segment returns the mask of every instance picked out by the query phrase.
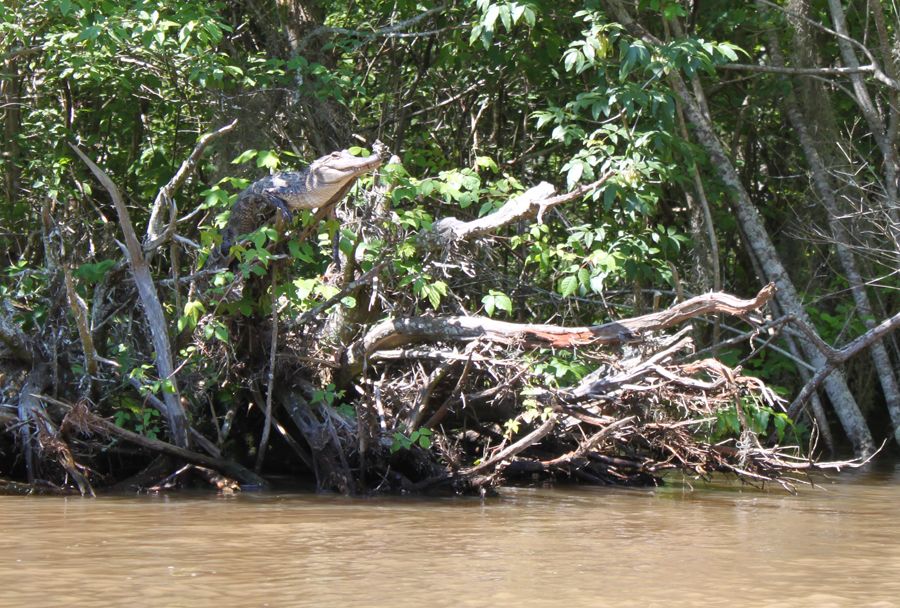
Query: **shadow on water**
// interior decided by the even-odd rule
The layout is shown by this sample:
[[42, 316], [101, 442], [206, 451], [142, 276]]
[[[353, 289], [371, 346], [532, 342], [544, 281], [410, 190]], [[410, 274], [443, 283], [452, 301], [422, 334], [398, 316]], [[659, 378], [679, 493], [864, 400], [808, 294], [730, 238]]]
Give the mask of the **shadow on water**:
[[801, 488], [796, 496], [777, 490], [764, 492], [732, 483], [701, 484], [675, 479], [658, 489], [620, 489], [573, 487], [504, 489], [494, 498], [354, 498], [286, 492], [218, 497], [192, 492], [162, 496], [109, 496], [96, 499], [0, 497], [3, 532], [0, 539], [0, 605], [5, 606], [493, 606], [684, 606], [729, 604], [740, 606], [892, 606], [900, 599], [900, 527], [896, 516], [900, 497], [900, 466], [893, 464], [816, 479], [817, 488]]

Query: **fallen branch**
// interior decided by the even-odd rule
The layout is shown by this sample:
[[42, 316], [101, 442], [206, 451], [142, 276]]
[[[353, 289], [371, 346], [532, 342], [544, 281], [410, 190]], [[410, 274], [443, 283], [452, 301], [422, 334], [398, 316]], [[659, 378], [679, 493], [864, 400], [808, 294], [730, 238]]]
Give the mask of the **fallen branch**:
[[61, 405], [70, 409], [66, 417], [77, 429], [88, 429], [125, 440], [134, 444], [159, 453], [177, 457], [187, 462], [214, 469], [243, 484], [264, 488], [268, 486], [268, 481], [246, 468], [230, 460], [216, 458], [195, 452], [157, 439], [153, 439], [124, 429], [105, 419], [91, 412], [82, 404], [71, 405], [43, 395], [36, 395], [39, 399]]
[[478, 339], [505, 344], [517, 344], [530, 347], [548, 347], [561, 348], [592, 345], [616, 345], [640, 339], [640, 334], [666, 328], [702, 314], [721, 313], [743, 316], [764, 306], [775, 294], [775, 286], [769, 283], [751, 300], [742, 300], [728, 294], [712, 293], [698, 296], [677, 304], [663, 311], [595, 326], [570, 328], [545, 324], [522, 324], [495, 320], [487, 317], [415, 317], [384, 320], [373, 327], [347, 351], [348, 370], [355, 375], [361, 371], [365, 360], [375, 352], [385, 349], [395, 349], [407, 344], [422, 342], [454, 342]]
[[460, 475], [467, 477], [471, 477], [485, 470], [493, 467], [504, 460], [510, 458], [532, 446], [548, 435], [552, 431], [556, 424], [556, 418], [551, 416], [532, 432], [522, 438], [499, 452], [495, 455], [475, 466], [461, 470]]
[[125, 242], [123, 250], [129, 263], [142, 306], [148, 322], [156, 357], [156, 365], [160, 380], [169, 381], [170, 390], [164, 391], [163, 398], [166, 408], [161, 412], [165, 417], [169, 427], [169, 434], [177, 446], [186, 447], [190, 444], [189, 439], [187, 417], [180, 401], [168, 334], [168, 325], [146, 260], [118, 188], [109, 177], [78, 148], [70, 143], [70, 146], [87, 166], [108, 192], [117, 211]]

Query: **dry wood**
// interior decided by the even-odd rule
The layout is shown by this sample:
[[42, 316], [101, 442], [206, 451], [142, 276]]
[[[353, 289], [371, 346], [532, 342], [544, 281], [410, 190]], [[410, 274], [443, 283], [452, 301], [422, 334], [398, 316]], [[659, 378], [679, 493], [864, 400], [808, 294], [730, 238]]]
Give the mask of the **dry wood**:
[[637, 317], [590, 327], [566, 327], [544, 324], [521, 324], [501, 321], [485, 317], [417, 317], [386, 320], [376, 325], [348, 351], [347, 363], [351, 373], [360, 373], [364, 360], [379, 350], [398, 348], [415, 342], [449, 342], [479, 340], [533, 347], [552, 347], [561, 348], [592, 345], [612, 345], [641, 340], [641, 334], [666, 328], [702, 314], [719, 313], [746, 315], [761, 308], [771, 299], [775, 292], [774, 285], [766, 285], [752, 300], [742, 300], [723, 293], [714, 293], [698, 296], [677, 304], [666, 310]]
[[68, 407], [67, 420], [77, 428], [88, 429], [125, 440], [152, 451], [182, 459], [187, 462], [215, 469], [227, 476], [247, 485], [263, 488], [268, 487], [268, 481], [246, 468], [230, 460], [211, 457], [160, 440], [154, 439], [126, 430], [91, 412], [82, 404], [67, 404], [43, 395], [37, 395], [39, 399]]
[[164, 391], [163, 398], [165, 409], [161, 412], [168, 423], [170, 436], [176, 445], [186, 448], [190, 444], [186, 414], [181, 404], [168, 334], [168, 324], [162, 307], [147, 263], [133, 227], [130, 217], [117, 187], [109, 177], [79, 149], [75, 145], [70, 146], [87, 166], [108, 192], [117, 211], [125, 242], [123, 250], [129, 263], [151, 334], [156, 356], [156, 365], [160, 379], [170, 382], [171, 390]]
[[472, 477], [489, 469], [494, 467], [505, 460], [510, 458], [518, 454], [537, 443], [551, 432], [556, 424], [556, 419], [551, 416], [529, 434], [516, 441], [488, 459], [475, 466], [464, 469], [460, 471], [460, 475], [468, 477]]
[[[190, 155], [182, 164], [167, 184], [160, 189], [153, 203], [144, 244], [144, 251], [150, 253], [160, 246], [169, 238], [173, 237], [175, 226], [178, 221], [177, 216], [177, 209], [174, 202], [174, 195], [196, 168], [207, 146], [214, 141], [234, 129], [239, 122], [235, 119], [229, 124], [201, 137]], [[167, 207], [170, 211], [169, 224], [164, 231], [162, 226], [163, 222], [162, 214]]]
[[616, 173], [609, 171], [592, 183], [580, 186], [565, 194], [554, 196], [555, 187], [547, 182], [542, 182], [509, 201], [493, 213], [478, 219], [466, 222], [450, 217], [441, 219], [434, 223], [432, 232], [444, 240], [464, 240], [472, 237], [483, 236], [495, 232], [500, 228], [519, 220], [537, 218], [541, 223], [543, 214], [549, 209], [561, 204], [575, 200], [597, 189]]

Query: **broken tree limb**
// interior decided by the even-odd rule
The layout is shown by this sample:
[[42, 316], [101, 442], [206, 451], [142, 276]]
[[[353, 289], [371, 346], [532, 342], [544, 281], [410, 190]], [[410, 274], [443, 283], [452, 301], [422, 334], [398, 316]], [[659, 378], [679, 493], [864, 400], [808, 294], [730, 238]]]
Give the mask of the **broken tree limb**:
[[265, 479], [239, 464], [229, 460], [216, 458], [202, 454], [159, 440], [150, 438], [127, 430], [117, 426], [112, 422], [101, 417], [91, 412], [82, 404], [70, 405], [39, 394], [38, 398], [60, 404], [70, 408], [67, 418], [72, 421], [75, 426], [82, 429], [87, 428], [111, 436], [119, 438], [156, 452], [176, 457], [190, 463], [212, 468], [241, 483], [263, 488], [269, 485]]
[[562, 348], [589, 345], [616, 345], [639, 339], [640, 334], [672, 326], [701, 314], [720, 313], [742, 316], [762, 308], [775, 294], [775, 286], [770, 284], [761, 289], [754, 299], [742, 300], [724, 293], [711, 293], [695, 297], [658, 312], [595, 326], [571, 328], [546, 324], [524, 324], [501, 321], [485, 317], [414, 317], [385, 320], [377, 324], [347, 351], [348, 372], [355, 375], [361, 372], [365, 360], [375, 352], [385, 349], [395, 349], [411, 343], [468, 341], [478, 339], [507, 344], [520, 344], [524, 346]]
[[168, 325], [147, 263], [133, 227], [130, 217], [117, 187], [105, 172], [94, 163], [77, 147], [71, 144], [70, 146], [108, 192], [117, 211], [125, 242], [123, 249], [129, 263], [142, 306], [148, 322], [155, 353], [156, 365], [160, 380], [168, 381], [171, 390], [164, 391], [163, 398], [166, 407], [162, 412], [168, 424], [170, 437], [177, 446], [185, 448], [190, 444], [189, 439], [187, 417], [180, 401], [168, 334]]
[[542, 182], [510, 200], [495, 212], [481, 218], [467, 222], [451, 217], [443, 218], [434, 223], [432, 232], [442, 240], [456, 241], [492, 233], [498, 229], [513, 222], [523, 219], [537, 218], [541, 223], [543, 214], [550, 208], [576, 199], [598, 188], [614, 175], [614, 171], [609, 171], [596, 181], [579, 187], [567, 193], [555, 197], [555, 186], [546, 182]]
[[551, 416], [532, 432], [507, 447], [488, 459], [475, 466], [459, 471], [462, 476], [470, 477], [495, 466], [503, 461], [516, 455], [540, 441], [550, 433], [556, 425], [557, 422], [555, 417]]

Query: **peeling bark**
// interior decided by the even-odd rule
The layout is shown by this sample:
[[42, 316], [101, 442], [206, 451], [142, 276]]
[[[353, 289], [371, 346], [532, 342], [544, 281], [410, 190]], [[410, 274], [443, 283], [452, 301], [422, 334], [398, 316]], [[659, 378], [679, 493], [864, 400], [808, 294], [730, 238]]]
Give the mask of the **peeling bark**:
[[641, 340], [642, 334], [670, 327], [702, 314], [715, 313], [742, 315], [758, 310], [768, 302], [775, 293], [774, 285], [766, 285], [753, 300], [742, 300], [726, 294], [715, 293], [698, 296], [677, 304], [666, 310], [634, 318], [588, 327], [566, 327], [543, 324], [522, 324], [500, 321], [484, 317], [421, 317], [384, 320], [372, 328], [348, 350], [347, 369], [353, 376], [361, 372], [365, 360], [378, 351], [421, 342], [452, 342], [478, 340], [531, 347], [566, 348], [589, 345], [616, 345]]

